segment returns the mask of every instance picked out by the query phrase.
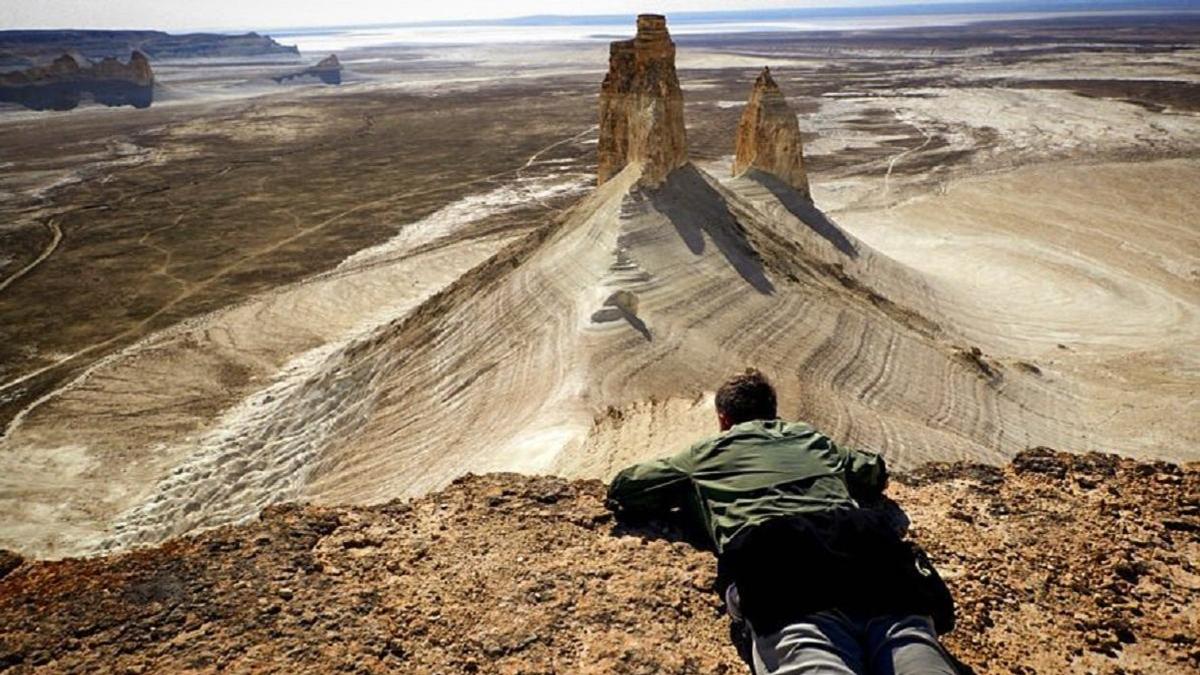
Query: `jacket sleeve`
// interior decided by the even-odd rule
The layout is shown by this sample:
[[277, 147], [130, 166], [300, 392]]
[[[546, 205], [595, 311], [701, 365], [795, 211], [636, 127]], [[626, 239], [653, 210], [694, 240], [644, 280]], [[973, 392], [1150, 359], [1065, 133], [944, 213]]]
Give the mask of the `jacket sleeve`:
[[691, 480], [689, 475], [678, 467], [672, 458], [652, 461], [632, 466], [620, 472], [613, 480], [608, 491], [607, 506], [619, 514], [636, 517], [665, 517], [673, 509], [684, 506], [690, 493]]
[[846, 450], [846, 481], [853, 498], [859, 501], [872, 501], [883, 495], [888, 483], [888, 474], [884, 458], [876, 453], [858, 450]]

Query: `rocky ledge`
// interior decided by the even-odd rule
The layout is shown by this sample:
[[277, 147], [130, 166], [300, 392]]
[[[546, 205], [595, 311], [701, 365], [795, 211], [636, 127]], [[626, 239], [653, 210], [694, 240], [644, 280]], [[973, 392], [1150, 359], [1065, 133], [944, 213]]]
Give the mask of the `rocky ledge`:
[[[715, 563], [667, 528], [631, 529], [614, 523], [602, 504], [602, 484], [506, 475], [464, 477], [445, 490], [416, 500], [363, 508], [275, 507], [252, 524], [218, 529], [156, 547], [105, 558], [23, 563], [15, 556], [0, 557], [0, 672], [355, 671], [534, 673], [743, 673], [747, 670], [730, 641], [728, 621], [714, 592]], [[1074, 456], [1041, 449], [1022, 454], [1005, 469], [973, 464], [931, 465], [896, 479], [889, 493], [912, 520], [911, 534], [928, 549], [950, 583], [960, 605], [959, 627], [946, 644], [976, 673], [1194, 673], [1200, 661], [1200, 467], [1138, 462], [1100, 454]]]

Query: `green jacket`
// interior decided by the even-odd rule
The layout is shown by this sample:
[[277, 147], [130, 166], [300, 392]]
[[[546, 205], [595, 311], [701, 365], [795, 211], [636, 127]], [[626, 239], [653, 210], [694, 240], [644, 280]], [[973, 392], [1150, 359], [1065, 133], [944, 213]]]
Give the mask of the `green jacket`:
[[844, 450], [806, 424], [760, 420], [742, 423], [675, 456], [629, 467], [615, 477], [608, 492], [609, 502], [620, 514], [637, 517], [664, 516], [678, 508], [693, 524], [703, 526], [719, 555], [741, 531], [777, 518], [836, 509], [858, 508], [858, 501], [878, 497], [886, 487], [887, 475], [884, 460], [874, 453]]

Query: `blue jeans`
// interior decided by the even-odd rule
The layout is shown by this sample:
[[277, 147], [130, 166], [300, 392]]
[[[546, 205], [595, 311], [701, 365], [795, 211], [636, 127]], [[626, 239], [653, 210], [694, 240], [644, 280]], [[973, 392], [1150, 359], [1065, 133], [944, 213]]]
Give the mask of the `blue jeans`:
[[[923, 616], [852, 617], [839, 610], [815, 613], [770, 635], [756, 635], [751, 624], [755, 675], [957, 675], [957, 670], [937, 639], [931, 619]], [[731, 587], [727, 597], [731, 615], [738, 618], [736, 589]]]

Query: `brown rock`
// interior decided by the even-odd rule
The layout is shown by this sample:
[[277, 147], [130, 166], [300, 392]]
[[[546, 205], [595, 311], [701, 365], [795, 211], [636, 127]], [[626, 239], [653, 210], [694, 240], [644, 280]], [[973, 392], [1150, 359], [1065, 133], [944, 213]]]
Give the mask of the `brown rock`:
[[36, 66], [23, 71], [0, 74], [0, 101], [17, 103], [36, 110], [68, 110], [77, 106], [86, 93], [97, 102], [106, 105], [132, 105], [139, 108], [149, 107], [153, 101], [154, 77], [148, 59], [141, 53], [134, 50], [128, 65], [110, 57], [84, 67], [72, 56], [64, 54], [48, 66]]
[[47, 66], [35, 66], [22, 71], [0, 73], [0, 86], [40, 85], [50, 83], [70, 82], [79, 79], [85, 72], [73, 56], [64, 53]]
[[[326, 672], [352, 662], [357, 670], [403, 672], [746, 673], [729, 639], [730, 629], [713, 589], [717, 565], [710, 554], [676, 541], [682, 534], [665, 525], [599, 525], [606, 490], [598, 481], [572, 483], [557, 478], [491, 475], [464, 477], [442, 491], [412, 501], [367, 507], [274, 506], [256, 522], [224, 528], [115, 556], [52, 562], [28, 561], [0, 581], [0, 671], [29, 672], [43, 665], [54, 672], [224, 670], [228, 672]], [[935, 464], [896, 478], [888, 493], [918, 525], [910, 531], [947, 578], [959, 607], [958, 629], [944, 642], [979, 675], [1014, 673], [1136, 672], [1193, 673], [1200, 613], [1192, 590], [1136, 601], [1125, 591], [1095, 592], [1134, 575], [1140, 589], [1167, 588], [1191, 577], [1195, 544], [1161, 525], [1187, 507], [1179, 497], [1200, 491], [1200, 467], [1141, 463], [1108, 455], [1070, 455], [1043, 448], [1023, 453], [1011, 465]], [[1111, 495], [1071, 489], [1075, 472], [1111, 466]], [[1176, 543], [1133, 552], [1129, 531], [1153, 542], [1176, 536]], [[997, 500], [1008, 505], [1012, 518], [997, 518], [988, 506]], [[968, 520], [944, 516], [956, 509], [973, 516]], [[1178, 485], [1159, 482], [1163, 474], [1180, 477]]]
[[148, 59], [143, 53], [135, 50], [132, 54], [130, 59], [129, 66], [133, 80], [137, 84], [141, 86], [151, 86], [154, 81], [154, 75]]
[[319, 61], [316, 65], [298, 72], [283, 75], [272, 78], [278, 83], [309, 77], [317, 78], [326, 84], [340, 85], [342, 81], [343, 68], [338, 57], [333, 54]]
[[127, 65], [114, 58], [105, 58], [91, 68], [90, 77], [100, 80], [111, 80], [127, 82], [143, 87], [152, 86], [154, 81], [153, 73], [147, 58], [138, 51], [134, 51]]
[[739, 122], [733, 175], [737, 176], [753, 168], [772, 174], [784, 181], [811, 200], [811, 194], [804, 165], [802, 143], [797, 118], [772, 76], [768, 68], [764, 68], [756, 80], [747, 106]]
[[19, 554], [5, 549], [0, 549], [0, 579], [2, 579], [21, 565], [25, 560]]
[[675, 46], [667, 32], [665, 17], [646, 13], [637, 18], [637, 37], [631, 40], [613, 42], [610, 47], [610, 68], [602, 86], [600, 105], [600, 123], [598, 183], [603, 184], [631, 163], [642, 163], [644, 184], [660, 184], [667, 174], [687, 162], [687, 146], [683, 115], [683, 99], [674, 64]]
[[53, 78], [67, 78], [79, 75], [81, 70], [80, 66], [76, 60], [69, 54], [64, 54], [53, 61], [45, 73], [46, 77]]

